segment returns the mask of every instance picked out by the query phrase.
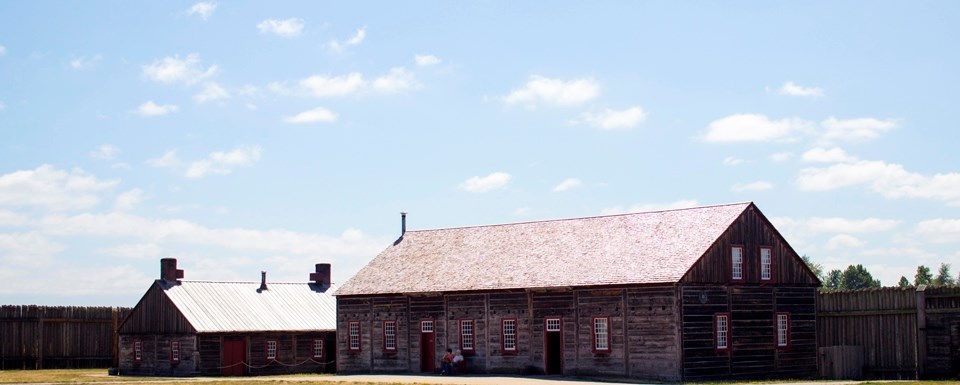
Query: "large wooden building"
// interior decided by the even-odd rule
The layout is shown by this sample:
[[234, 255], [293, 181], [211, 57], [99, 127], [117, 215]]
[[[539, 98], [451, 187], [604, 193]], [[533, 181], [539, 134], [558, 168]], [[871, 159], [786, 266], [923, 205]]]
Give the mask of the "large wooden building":
[[753, 202], [684, 209], [550, 221], [416, 231], [407, 231], [404, 215], [402, 236], [337, 290], [338, 372], [434, 372], [445, 349], [462, 349], [466, 358], [465, 371], [475, 373], [546, 374], [618, 376], [652, 380], [681, 381], [720, 378], [803, 378], [817, 375], [816, 318], [816, 292], [819, 281]]
[[183, 270], [177, 269], [177, 259], [165, 258], [161, 260], [161, 278], [155, 281], [119, 327], [120, 375], [190, 376], [195, 375], [246, 375], [323, 372], [335, 371], [335, 300], [331, 295], [330, 264], [317, 264], [309, 283], [268, 283], [264, 271], [259, 282], [224, 282], [183, 280]]

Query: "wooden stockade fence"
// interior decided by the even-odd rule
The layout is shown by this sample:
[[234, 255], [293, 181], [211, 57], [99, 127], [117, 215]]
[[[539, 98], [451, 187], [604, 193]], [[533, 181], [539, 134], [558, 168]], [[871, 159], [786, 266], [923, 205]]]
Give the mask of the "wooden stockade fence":
[[66, 307], [23, 305], [2, 305], [0, 309], [0, 369], [90, 368], [116, 366], [118, 354], [117, 339], [117, 331], [119, 324], [131, 309], [114, 307]]
[[960, 287], [924, 287], [918, 288], [888, 288], [820, 293], [818, 298], [817, 333], [821, 376], [832, 378], [848, 377], [855, 373], [870, 378], [903, 379], [934, 378], [956, 378], [960, 372]]

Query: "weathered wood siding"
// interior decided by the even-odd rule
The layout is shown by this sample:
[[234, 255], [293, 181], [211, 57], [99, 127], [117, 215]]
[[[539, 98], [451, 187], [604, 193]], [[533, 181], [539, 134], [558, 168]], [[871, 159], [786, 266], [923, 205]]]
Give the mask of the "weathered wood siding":
[[162, 288], [155, 281], [123, 322], [120, 328], [120, 334], [191, 334], [197, 332], [182, 314], [164, 294]]
[[923, 311], [926, 325], [926, 360], [924, 370], [924, 377], [931, 378], [957, 378], [960, 374], [960, 287], [938, 287], [926, 289], [922, 296], [925, 302]]
[[680, 381], [681, 374], [680, 318], [678, 288], [673, 286], [661, 287], [635, 288], [626, 289], [627, 299], [627, 350], [629, 354], [629, 377], [659, 381]]
[[64, 307], [25, 305], [5, 305], [0, 308], [0, 370], [17, 369], [82, 368], [92, 368], [113, 366], [117, 364], [118, 353], [116, 330], [120, 322], [129, 312], [131, 308], [103, 307]]
[[[748, 285], [752, 284], [818, 286], [817, 279], [809, 270], [800, 257], [789, 245], [770, 223], [755, 207], [751, 206], [739, 217], [705, 254], [687, 273], [680, 281], [685, 284], [702, 284], [706, 283], [727, 285], [731, 280], [731, 246], [736, 245], [743, 246], [743, 271], [744, 279], [741, 284]], [[760, 246], [772, 247], [772, 281], [760, 281]]]
[[[797, 378], [812, 377], [816, 375], [816, 289], [812, 287], [747, 286], [743, 285], [723, 286], [704, 285], [700, 286], [684, 286], [682, 300], [683, 328], [683, 380], [695, 380], [725, 378]], [[714, 330], [714, 316], [718, 313], [728, 313], [730, 317], [730, 346], [728, 351], [717, 351]], [[778, 349], [776, 345], [776, 332], [775, 315], [778, 311], [790, 314], [789, 335], [790, 347]]]
[[[199, 374], [199, 368], [200, 362], [196, 336], [192, 334], [143, 334], [139, 335], [120, 335], [120, 352], [119, 375], [164, 376], [190, 376]], [[170, 358], [170, 341], [180, 341], [181, 360], [178, 364], [172, 366]], [[134, 361], [134, 343], [137, 339], [142, 342], [142, 359], [139, 363]]]

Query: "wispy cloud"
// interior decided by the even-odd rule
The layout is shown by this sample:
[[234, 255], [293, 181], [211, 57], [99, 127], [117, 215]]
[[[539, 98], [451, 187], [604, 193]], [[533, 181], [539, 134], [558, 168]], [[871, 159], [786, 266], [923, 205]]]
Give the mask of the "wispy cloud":
[[441, 63], [441, 59], [433, 55], [428, 54], [422, 55], [416, 54], [414, 56], [414, 60], [417, 66], [424, 67], [436, 65]]
[[336, 76], [314, 75], [303, 79], [298, 82], [299, 87], [310, 95], [318, 97], [326, 97], [347, 95], [357, 92], [364, 86], [365, 82], [362, 75], [357, 72], [353, 72], [346, 75]]
[[7, 50], [5, 46], [1, 45], [0, 46], [0, 56], [4, 56], [6, 54]]
[[198, 54], [193, 53], [188, 55], [185, 59], [180, 59], [178, 55], [170, 56], [156, 60], [151, 64], [142, 66], [142, 71], [144, 76], [151, 80], [163, 83], [179, 83], [187, 85], [192, 85], [217, 74], [218, 68], [215, 64], [204, 69], [200, 64], [200, 58]]
[[252, 165], [261, 158], [262, 151], [259, 146], [241, 146], [231, 151], [227, 152], [220, 151], [211, 153], [207, 158], [192, 162], [187, 168], [185, 173], [185, 177], [193, 179], [202, 178], [209, 175], [219, 175], [230, 174], [234, 168]]
[[799, 133], [815, 129], [815, 123], [795, 118], [791, 119], [772, 120], [761, 114], [735, 114], [714, 121], [709, 124], [706, 132], [700, 139], [709, 142], [736, 142], [789, 141], [796, 140]]
[[780, 153], [775, 153], [770, 155], [770, 159], [775, 162], [783, 162], [788, 160], [792, 158], [793, 154], [789, 152], [778, 152]]
[[582, 186], [582, 181], [577, 178], [568, 178], [561, 182], [561, 183], [554, 187], [553, 192], [560, 192], [569, 190], [575, 188]]
[[142, 201], [144, 192], [141, 189], [135, 188], [128, 191], [122, 193], [117, 196], [115, 200], [114, 209], [120, 211], [126, 211], [130, 210], [134, 208]]
[[786, 81], [781, 87], [778, 91], [779, 94], [792, 96], [811, 97], [821, 97], [825, 95], [822, 89], [817, 87], [806, 87], [795, 84], [793, 81]]
[[960, 206], [960, 173], [940, 173], [929, 175], [907, 171], [903, 165], [881, 161], [860, 160], [855, 162], [835, 164], [824, 168], [803, 168], [796, 180], [798, 186], [801, 190], [816, 191], [827, 191], [857, 185], [863, 185], [889, 199], [902, 198], [918, 198], [944, 201], [953, 206]]
[[846, 162], [853, 162], [857, 160], [857, 158], [849, 155], [842, 149], [838, 147], [827, 149], [820, 147], [816, 147], [805, 152], [800, 158], [805, 162], [833, 163]]
[[722, 162], [723, 164], [729, 166], [735, 166], [741, 164], [743, 161], [743, 159], [737, 158], [733, 156], [727, 156]]
[[347, 47], [354, 46], [361, 44], [364, 40], [366, 36], [366, 27], [360, 27], [352, 36], [342, 43], [334, 39], [329, 42], [327, 46], [330, 51], [334, 53], [339, 53], [344, 51]]
[[601, 210], [601, 215], [609, 215], [636, 212], [644, 212], [668, 210], [693, 207], [697, 206], [698, 204], [697, 200], [687, 199], [683, 199], [672, 202], [664, 203], [636, 204], [628, 207], [622, 206], [618, 206], [608, 207]]
[[168, 150], [160, 157], [147, 160], [147, 164], [153, 167], [161, 168], [165, 168], [178, 167], [184, 163], [178, 158], [177, 154], [177, 150]]
[[195, 15], [199, 15], [203, 20], [207, 20], [211, 16], [218, 6], [216, 2], [199, 2], [194, 4], [188, 9], [187, 14], [189, 16]]
[[495, 172], [485, 176], [473, 176], [462, 183], [457, 187], [462, 190], [473, 193], [482, 193], [502, 188], [506, 186], [512, 178], [510, 174], [503, 172]]
[[336, 122], [338, 118], [338, 114], [323, 107], [316, 107], [316, 108], [302, 112], [292, 116], [285, 117], [283, 121], [287, 123], [296, 124], [319, 123], [329, 123]]
[[830, 141], [838, 140], [853, 141], [875, 139], [885, 132], [892, 130], [898, 126], [898, 121], [891, 119], [861, 118], [841, 120], [830, 116], [829, 118], [820, 123], [824, 129], [823, 140]]
[[94, 66], [102, 59], [102, 55], [97, 54], [89, 58], [85, 56], [71, 60], [69, 64], [71, 68], [77, 70], [90, 68]]
[[96, 149], [90, 152], [90, 157], [97, 159], [110, 160], [114, 159], [119, 152], [119, 148], [110, 144], [103, 144]]
[[503, 101], [509, 105], [523, 104], [533, 106], [540, 104], [563, 106], [577, 105], [594, 99], [600, 95], [600, 86], [594, 79], [584, 78], [568, 80], [549, 78], [538, 75], [531, 75], [525, 85], [512, 91], [507, 95], [503, 97]]
[[209, 82], [204, 84], [203, 89], [192, 97], [198, 103], [204, 103], [223, 99], [230, 98], [232, 94], [215, 82]]
[[622, 110], [618, 110], [606, 109], [598, 113], [585, 112], [580, 115], [580, 121], [603, 130], [617, 130], [633, 128], [646, 120], [647, 112], [640, 106], [635, 106]]
[[49, 165], [43, 165], [31, 170], [22, 170], [0, 175], [0, 206], [29, 206], [40, 207], [50, 210], [66, 210], [87, 209], [95, 206], [100, 202], [97, 193], [114, 188], [119, 184], [119, 180], [101, 180], [79, 169], [75, 169], [71, 171], [61, 170]]
[[373, 83], [373, 88], [377, 91], [384, 93], [395, 93], [417, 89], [421, 87], [420, 83], [416, 80], [413, 74], [402, 67], [395, 67], [390, 70], [388, 74], [376, 78]]
[[157, 104], [150, 100], [140, 105], [136, 111], [139, 114], [143, 116], [160, 116], [169, 114], [178, 111], [179, 107], [175, 105], [161, 105]]
[[302, 19], [296, 18], [289, 18], [284, 20], [274, 19], [266, 19], [257, 24], [258, 31], [263, 34], [269, 33], [286, 38], [293, 38], [301, 35], [304, 27], [304, 23]]
[[758, 191], [769, 190], [774, 187], [771, 183], [764, 181], [757, 181], [748, 183], [741, 184], [737, 184], [731, 187], [731, 191], [735, 192]]

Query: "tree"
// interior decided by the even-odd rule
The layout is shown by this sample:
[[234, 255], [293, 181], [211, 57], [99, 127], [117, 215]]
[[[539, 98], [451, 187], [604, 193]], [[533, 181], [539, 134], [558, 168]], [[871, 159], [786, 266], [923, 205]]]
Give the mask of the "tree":
[[843, 272], [840, 270], [835, 269], [828, 272], [824, 285], [825, 289], [830, 290], [836, 290], [841, 289], [842, 279]]
[[872, 275], [860, 264], [855, 265], [851, 265], [842, 273], [841, 288], [844, 289], [853, 289], [876, 288], [881, 286], [880, 281], [873, 279]]
[[803, 261], [806, 265], [815, 275], [821, 282], [826, 282], [826, 276], [824, 276], [823, 266], [821, 264], [813, 262], [811, 258], [806, 255], [803, 255], [802, 258]]
[[933, 277], [931, 273], [929, 268], [923, 265], [919, 265], [917, 269], [914, 280], [914, 286], [926, 285], [930, 285], [932, 283]]
[[903, 288], [908, 288], [912, 286], [910, 282], [905, 276], [901, 276], [900, 281], [899, 279], [898, 287]]
[[933, 279], [933, 284], [939, 286], [943, 286], [954, 285], [955, 281], [950, 272], [950, 264], [941, 263], [938, 272], [937, 276]]

